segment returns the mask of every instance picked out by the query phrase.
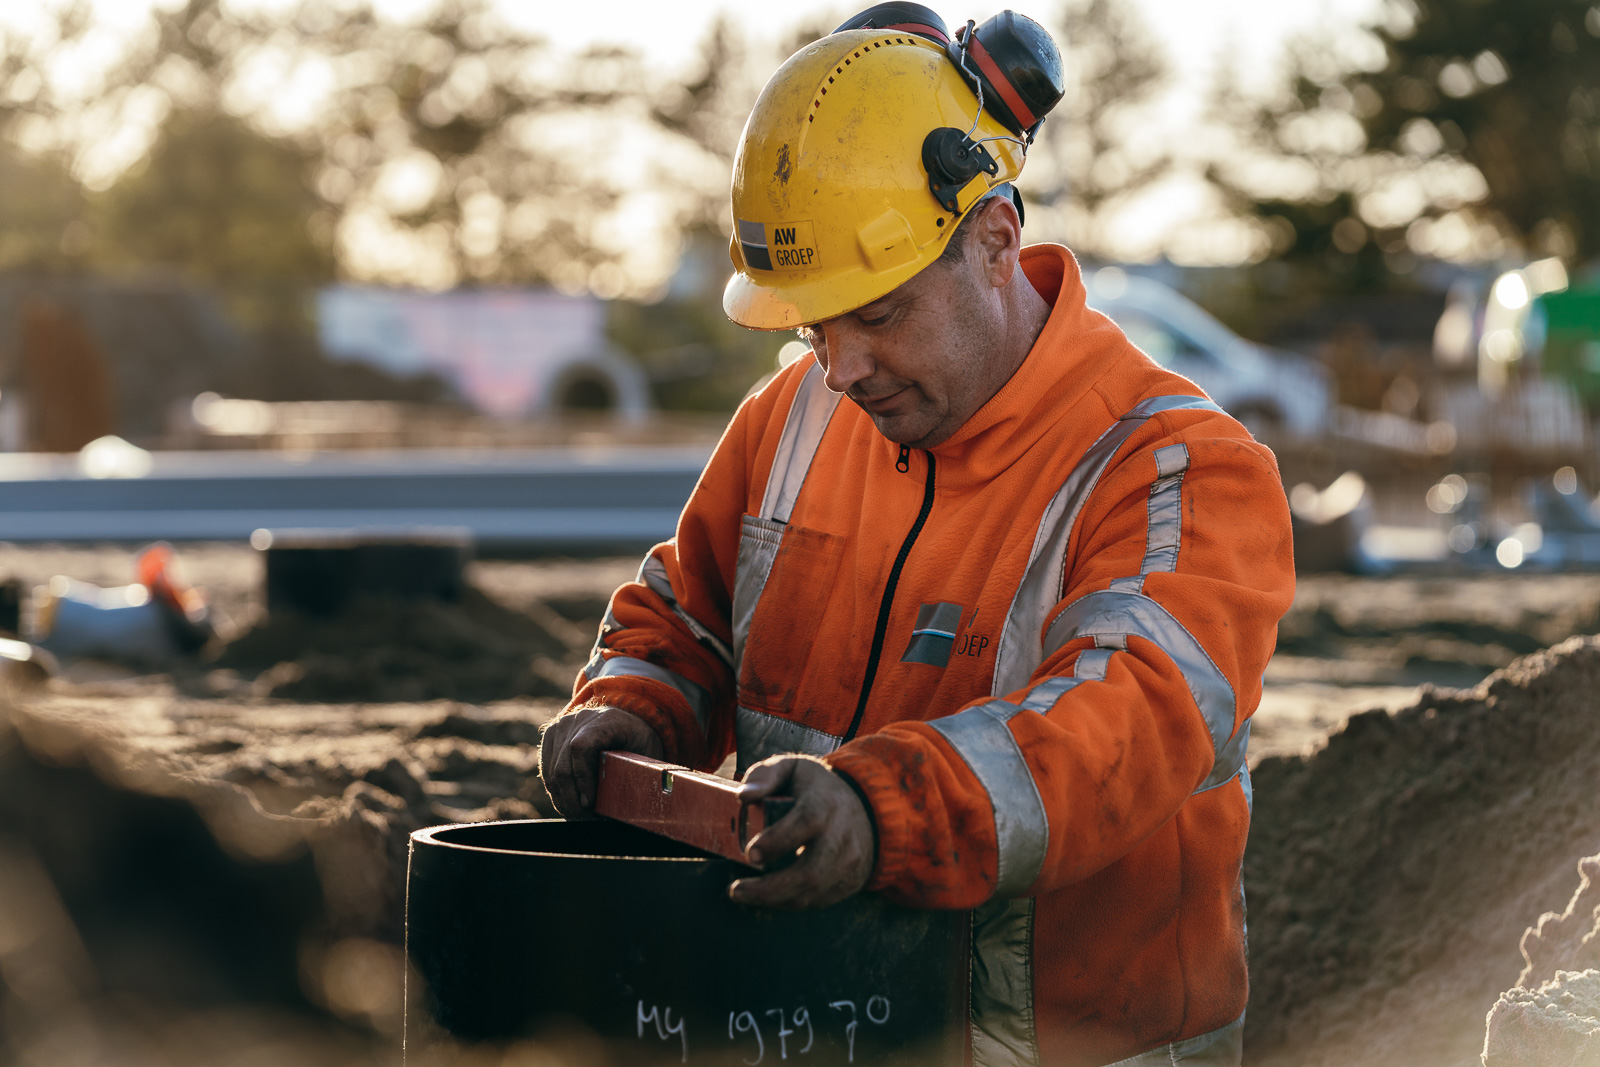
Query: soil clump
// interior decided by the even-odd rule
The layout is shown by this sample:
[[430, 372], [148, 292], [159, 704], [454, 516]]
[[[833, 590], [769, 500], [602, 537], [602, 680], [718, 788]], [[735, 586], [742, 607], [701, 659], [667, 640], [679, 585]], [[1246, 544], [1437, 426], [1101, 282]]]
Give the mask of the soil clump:
[[1245, 1057], [1251, 1065], [1468, 1064], [1479, 1062], [1485, 1016], [1520, 965], [1515, 948], [1530, 919], [1567, 894], [1574, 857], [1595, 852], [1600, 832], [1595, 816], [1594, 783], [1600, 775], [1600, 639], [1586, 637], [1525, 657], [1469, 690], [1424, 689], [1415, 704], [1393, 714], [1378, 710], [1357, 714], [1313, 758], [1264, 758], [1253, 770], [1255, 805], [1244, 874], [1250, 909], [1251, 995]]
[[1563, 912], [1547, 912], [1522, 935], [1521, 950], [1526, 964], [1515, 987], [1502, 994], [1489, 1014], [1483, 1060], [1487, 1067], [1560, 1067], [1567, 1065], [1600, 1065], [1600, 858], [1599, 854], [1578, 861], [1579, 884]]
[[1600, 855], [1584, 857], [1578, 864], [1579, 884], [1562, 913], [1548, 912], [1542, 915], [1536, 925], [1525, 932], [1521, 944], [1521, 950], [1526, 964], [1518, 980], [1518, 987], [1532, 989], [1553, 979], [1558, 971], [1576, 971], [1600, 967]]
[[1490, 1012], [1483, 1059], [1484, 1067], [1600, 1067], [1600, 970], [1591, 969], [1580, 972], [1559, 971], [1551, 980], [1531, 990], [1518, 986], [1502, 995]]
[[221, 647], [213, 665], [253, 677], [257, 694], [306, 702], [373, 701], [383, 703], [445, 699], [479, 703], [519, 697], [560, 697], [570, 692], [571, 674], [563, 665], [571, 650], [546, 624], [528, 614], [505, 607], [472, 587], [456, 602], [361, 596], [328, 617], [278, 610]]

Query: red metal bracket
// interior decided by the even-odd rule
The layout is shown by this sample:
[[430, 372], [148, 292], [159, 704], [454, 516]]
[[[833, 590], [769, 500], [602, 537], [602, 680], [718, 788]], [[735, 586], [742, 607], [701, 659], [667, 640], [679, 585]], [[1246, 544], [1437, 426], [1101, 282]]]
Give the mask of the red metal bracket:
[[611, 751], [603, 753], [594, 812], [745, 864], [744, 849], [748, 841], [793, 808], [793, 797], [770, 797], [761, 804], [744, 804], [739, 798], [740, 783], [640, 755]]

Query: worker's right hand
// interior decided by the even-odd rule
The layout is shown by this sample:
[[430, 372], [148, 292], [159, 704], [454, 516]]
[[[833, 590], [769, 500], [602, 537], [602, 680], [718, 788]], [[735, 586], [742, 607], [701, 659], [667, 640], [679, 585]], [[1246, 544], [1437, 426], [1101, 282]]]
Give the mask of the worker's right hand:
[[621, 709], [609, 707], [585, 707], [564, 714], [549, 723], [540, 739], [539, 770], [546, 789], [558, 812], [568, 819], [589, 817], [595, 800], [601, 754], [607, 750], [623, 751], [660, 759], [664, 757], [664, 748], [655, 731], [639, 717]]

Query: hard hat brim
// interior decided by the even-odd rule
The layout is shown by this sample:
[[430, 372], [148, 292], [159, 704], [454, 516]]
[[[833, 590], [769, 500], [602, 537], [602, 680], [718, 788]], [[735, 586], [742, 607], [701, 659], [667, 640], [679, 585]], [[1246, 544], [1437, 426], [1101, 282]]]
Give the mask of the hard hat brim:
[[752, 271], [738, 270], [728, 281], [723, 297], [724, 312], [731, 321], [751, 329], [768, 330], [794, 329], [838, 317], [883, 297], [924, 269], [928, 263], [918, 260], [881, 272], [855, 271], [825, 275], [806, 282], [778, 279], [769, 284], [751, 277]]

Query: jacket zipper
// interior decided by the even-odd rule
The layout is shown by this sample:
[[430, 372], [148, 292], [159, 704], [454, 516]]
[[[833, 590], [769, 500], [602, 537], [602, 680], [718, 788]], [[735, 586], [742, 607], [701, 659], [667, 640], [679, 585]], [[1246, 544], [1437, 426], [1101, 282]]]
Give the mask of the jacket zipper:
[[[935, 483], [935, 459], [930, 452], [925, 453], [928, 465], [923, 501], [918, 516], [902, 544], [887, 580], [881, 603], [869, 656], [857, 705], [851, 724], [841, 739], [841, 744], [850, 741], [859, 730], [870, 695], [885, 639], [891, 608], [899, 579], [910, 552], [931, 511], [933, 503]], [[909, 470], [909, 448], [902, 445], [896, 467], [903, 472]]]

